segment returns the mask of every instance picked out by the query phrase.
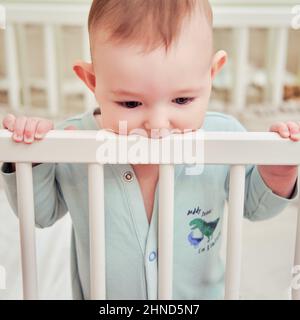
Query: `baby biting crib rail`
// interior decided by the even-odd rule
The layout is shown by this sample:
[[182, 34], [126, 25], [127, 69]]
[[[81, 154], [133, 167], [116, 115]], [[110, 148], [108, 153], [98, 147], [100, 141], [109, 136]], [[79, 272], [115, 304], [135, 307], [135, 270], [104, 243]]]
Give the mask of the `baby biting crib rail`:
[[[49, 132], [45, 140], [28, 148], [26, 145], [16, 144], [11, 141], [11, 133], [6, 130], [0, 130], [0, 160], [6, 162], [15, 162], [16, 166], [21, 243], [24, 299], [38, 299], [37, 271], [35, 247], [33, 181], [32, 176], [32, 162], [45, 163], [88, 163], [90, 238], [90, 293], [91, 299], [106, 299], [105, 266], [104, 175], [102, 166], [106, 163], [132, 163], [123, 158], [116, 158], [112, 155], [102, 159], [97, 152], [104, 140], [100, 139], [103, 132], [92, 131], [84, 132], [69, 132], [53, 131]], [[270, 164], [300, 165], [300, 145], [278, 137], [275, 133], [264, 133], [252, 132], [240, 133], [208, 132], [204, 134], [202, 156], [195, 158], [194, 164], [230, 164], [229, 207], [229, 211], [225, 283], [225, 299], [239, 299], [239, 294], [242, 246], [241, 237], [244, 205], [245, 165], [250, 164]], [[162, 162], [158, 159], [143, 157], [142, 163], [159, 163], [159, 192], [158, 249], [159, 253], [158, 276], [158, 299], [172, 299], [173, 228], [174, 190], [174, 165], [180, 163], [177, 157], [169, 151], [169, 161]], [[298, 212], [298, 221], [296, 238], [294, 267], [300, 266], [300, 216]], [[126, 151], [130, 147], [116, 135], [111, 135], [109, 139], [105, 141], [107, 147], [114, 151], [116, 144], [125, 144], [121, 147]], [[300, 289], [293, 286], [292, 298], [300, 300]], [[84, 138], [85, 144], [85, 152], [75, 152]], [[142, 146], [141, 154], [148, 154], [147, 145], [145, 142]], [[162, 140], [157, 139], [151, 142], [158, 145]], [[175, 139], [176, 135], [172, 135], [170, 139]], [[128, 138], [135, 139], [135, 135]]]

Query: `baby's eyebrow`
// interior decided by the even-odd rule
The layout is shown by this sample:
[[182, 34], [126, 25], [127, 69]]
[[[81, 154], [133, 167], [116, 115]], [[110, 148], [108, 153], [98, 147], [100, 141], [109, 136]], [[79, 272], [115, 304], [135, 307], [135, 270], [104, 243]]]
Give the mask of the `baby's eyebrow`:
[[[111, 90], [111, 93], [117, 95], [128, 96], [132, 96], [141, 97], [144, 95], [135, 92], [131, 92], [126, 90], [118, 89], [116, 90]], [[201, 92], [201, 91], [203, 88], [202, 87], [198, 88], [194, 87], [196, 88], [182, 89], [180, 89], [173, 92], [174, 96], [176, 94], [195, 94]]]

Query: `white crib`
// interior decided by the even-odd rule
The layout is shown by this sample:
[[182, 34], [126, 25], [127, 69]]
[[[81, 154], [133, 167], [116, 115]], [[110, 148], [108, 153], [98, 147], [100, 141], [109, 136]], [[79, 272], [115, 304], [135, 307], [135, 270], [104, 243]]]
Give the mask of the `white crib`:
[[[6, 3], [6, 28], [3, 33], [4, 37], [5, 63], [7, 70], [5, 77], [0, 80], [0, 90], [8, 92], [8, 106], [16, 113], [26, 110], [30, 111], [31, 101], [30, 88], [33, 86], [44, 90], [47, 94], [47, 106], [45, 106], [45, 115], [55, 117], [63, 110], [62, 97], [71, 94], [83, 94], [85, 98], [85, 108], [95, 107], [95, 101], [93, 95], [77, 79], [63, 80], [59, 68], [60, 53], [57, 42], [61, 29], [65, 26], [76, 26], [81, 28], [82, 32], [80, 37], [83, 55], [83, 59], [90, 61], [90, 56], [88, 36], [86, 29], [89, 4], [63, 4], [53, 3], [37, 4], [23, 3]], [[261, 28], [268, 31], [268, 49], [266, 54], [269, 62], [267, 69], [267, 87], [265, 101], [275, 109], [281, 105], [283, 98], [284, 76], [286, 69], [289, 30], [298, 26], [294, 23], [300, 11], [299, 6], [295, 6], [292, 1], [287, 1], [285, 5], [271, 6], [253, 6], [249, 7], [239, 6], [239, 1], [224, 1], [224, 5], [217, 4], [213, 6], [214, 16], [214, 25], [216, 29], [225, 29], [229, 28], [232, 32], [232, 45], [234, 49], [234, 55], [232, 73], [232, 83], [229, 88], [231, 97], [231, 113], [238, 113], [243, 111], [247, 103], [248, 81], [247, 77], [248, 71], [246, 67], [249, 59], [249, 33], [254, 28]], [[24, 34], [24, 28], [26, 24], [41, 26], [43, 31], [44, 44], [45, 78], [32, 78], [28, 76], [28, 61], [29, 57]], [[295, 74], [300, 71], [300, 66], [295, 66]], [[225, 5], [229, 2], [234, 5]]]
[[[121, 146], [129, 155], [132, 144], [139, 143], [142, 157], [137, 160], [141, 163], [153, 163], [160, 164], [159, 175], [159, 219], [158, 247], [160, 259], [158, 269], [158, 299], [172, 299], [173, 229], [174, 183], [174, 164], [182, 163], [182, 158], [176, 152], [184, 150], [184, 135], [173, 135], [169, 138], [156, 139], [150, 143], [145, 137], [142, 144], [137, 135], [130, 135], [127, 141], [114, 134], [103, 131], [73, 132], [50, 131], [46, 139], [31, 149], [21, 144], [16, 144], [11, 141], [11, 133], [7, 130], [0, 130], [0, 161], [16, 163], [22, 263], [24, 299], [38, 299], [37, 269], [35, 248], [34, 209], [32, 169], [31, 162], [48, 163], [67, 162], [72, 163], [87, 163], [89, 171], [90, 253], [90, 277], [91, 291], [90, 295], [92, 299], [105, 299], [106, 288], [105, 279], [105, 257], [104, 184], [103, 163], [133, 163], [133, 159], [115, 158], [114, 153], [108, 153], [106, 159], [98, 157], [97, 151], [103, 143], [109, 151]], [[203, 142], [201, 150], [197, 149], [200, 144], [196, 145], [196, 156], [188, 163], [195, 164], [230, 164], [229, 206], [225, 286], [225, 299], [239, 299], [241, 265], [242, 243], [241, 239], [244, 202], [245, 176], [245, 164], [273, 164], [300, 165], [300, 145], [281, 138], [276, 133], [230, 133], [206, 132], [201, 136], [185, 136], [194, 142], [198, 139]], [[298, 210], [298, 220], [296, 229], [294, 269], [295, 273], [299, 272], [300, 258], [300, 214]], [[160, 153], [148, 159], [149, 146], [155, 150], [164, 150], [164, 143], [170, 143], [174, 146], [176, 141], [176, 149], [167, 149], [168, 161], [162, 162]], [[293, 299], [300, 299], [300, 289], [294, 278], [291, 283]], [[75, 152], [82, 143], [83, 138], [85, 142], [85, 152]], [[299, 173], [298, 187], [300, 178]]]
[[[82, 58], [89, 61], [90, 57], [88, 38], [86, 27], [89, 4], [29, 4], [23, 3], [5, 3], [6, 19], [6, 29], [1, 31], [4, 37], [5, 64], [7, 68], [5, 76], [0, 79], [0, 90], [8, 92], [8, 107], [17, 113], [31, 110], [31, 99], [30, 90], [32, 86], [45, 90], [47, 94], [47, 105], [45, 109], [45, 115], [56, 117], [63, 108], [61, 97], [70, 94], [82, 94], [85, 98], [85, 107], [89, 110], [95, 103], [93, 96], [77, 79], [63, 81], [59, 67], [60, 54], [57, 42], [62, 28], [68, 26], [81, 27]], [[297, 27], [291, 24], [300, 12], [299, 6], [295, 6], [292, 1], [286, 1], [285, 5], [240, 7], [238, 1], [224, 1], [222, 5], [214, 5], [215, 28], [232, 30], [235, 55], [233, 71], [233, 86], [229, 88], [231, 92], [232, 112], [242, 112], [246, 105], [248, 83], [246, 66], [249, 59], [249, 33], [254, 28], [262, 28], [268, 31], [268, 49], [267, 56], [272, 58], [268, 67], [268, 77], [267, 102], [277, 109], [282, 102], [288, 45], [289, 29]], [[242, 192], [244, 165], [249, 163], [290, 164], [300, 164], [299, 147], [279, 140], [268, 134], [247, 134], [239, 136], [231, 135], [224, 139], [218, 136], [207, 136], [205, 163], [227, 163], [232, 165], [230, 192], [230, 212], [226, 282], [226, 299], [238, 299], [241, 250], [240, 242], [243, 196]], [[32, 203], [32, 183], [30, 162], [56, 162], [62, 159], [66, 162], [77, 161], [69, 158], [69, 152], [56, 159], [57, 154], [50, 155], [46, 141], [53, 141], [62, 146], [68, 143], [68, 133], [59, 133], [59, 138], [54, 131], [32, 154], [27, 150], [19, 154], [19, 146], [14, 146], [9, 142], [10, 137], [8, 132], [0, 130], [0, 139], [1, 161], [12, 161], [19, 162], [17, 167], [19, 192], [21, 231], [24, 248], [22, 252], [24, 291], [24, 298], [38, 298]], [[44, 58], [46, 67], [44, 78], [31, 78], [27, 69], [28, 54], [23, 27], [29, 24], [42, 27], [45, 53]], [[94, 215], [95, 211], [104, 213], [101, 199], [93, 197], [93, 189], [103, 190], [103, 176], [102, 165], [95, 162], [95, 138], [91, 135], [84, 159], [76, 159], [90, 164], [91, 219], [97, 219], [93, 224], [103, 228], [103, 216]], [[103, 262], [104, 250], [94, 250], [104, 246], [104, 237], [96, 238], [92, 231], [91, 235], [92, 269], [92, 298], [105, 298], [105, 272]], [[169, 299], [171, 290], [171, 273], [172, 243], [160, 235], [160, 242], [162, 259], [160, 273], [166, 281], [161, 283], [159, 297]], [[162, 186], [160, 198], [161, 208], [170, 214], [160, 218], [171, 219], [172, 205], [172, 188], [173, 164], [162, 164], [160, 173]], [[298, 218], [298, 235], [296, 241], [295, 267], [300, 265], [300, 218]], [[293, 290], [293, 298], [300, 299], [298, 290]], [[244, 157], [252, 150], [251, 154], [258, 156], [251, 159]], [[236, 155], [235, 150], [247, 150]], [[295, 66], [295, 71], [300, 70], [300, 66]], [[0, 279], [4, 270], [0, 268]], [[162, 226], [168, 225], [159, 220]], [[163, 231], [166, 235], [171, 229]], [[228, 2], [234, 5], [226, 6]], [[95, 272], [99, 268], [101, 273]], [[224, 147], [227, 151], [221, 152]]]

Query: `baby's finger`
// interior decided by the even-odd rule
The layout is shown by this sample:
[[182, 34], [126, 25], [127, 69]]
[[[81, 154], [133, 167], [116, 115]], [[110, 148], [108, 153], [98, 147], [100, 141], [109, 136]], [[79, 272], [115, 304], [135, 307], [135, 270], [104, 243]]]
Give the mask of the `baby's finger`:
[[13, 131], [14, 129], [15, 122], [16, 118], [13, 114], [9, 114], [5, 116], [2, 121], [2, 125], [4, 129], [8, 129], [9, 131]]
[[299, 132], [299, 126], [296, 122], [290, 121], [289, 121], [286, 123], [288, 127], [291, 134], [294, 134]]
[[34, 137], [39, 120], [36, 118], [28, 118], [25, 126], [24, 133], [24, 142], [27, 143], [31, 143], [34, 141]]
[[35, 137], [38, 140], [43, 139], [48, 131], [52, 130], [53, 128], [53, 122], [49, 120], [45, 120], [43, 119], [39, 121], [36, 128]]
[[25, 127], [27, 120], [28, 119], [24, 116], [20, 116], [22, 117], [17, 117], [15, 122], [13, 138], [16, 141], [14, 142], [19, 142], [23, 141], [23, 135]]
[[287, 123], [289, 127], [290, 131], [291, 134], [290, 139], [294, 141], [299, 141], [300, 139], [300, 123], [298, 122], [293, 122], [291, 121]]
[[276, 123], [270, 127], [270, 131], [272, 132], [276, 132], [280, 134], [280, 136], [284, 138], [288, 138], [290, 135], [289, 129], [286, 123], [282, 122], [277, 122], [279, 123]]

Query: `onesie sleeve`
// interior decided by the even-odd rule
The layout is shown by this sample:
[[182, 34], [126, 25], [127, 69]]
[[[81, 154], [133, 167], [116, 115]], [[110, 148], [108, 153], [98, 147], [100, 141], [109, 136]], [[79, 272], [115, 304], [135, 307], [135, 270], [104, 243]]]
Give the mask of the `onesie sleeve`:
[[248, 172], [246, 176], [245, 193], [245, 201], [244, 216], [248, 219], [253, 221], [258, 220], [264, 220], [275, 216], [281, 212], [289, 204], [295, 200], [298, 196], [298, 182], [296, 181], [292, 194], [290, 198], [285, 198], [273, 193], [271, 189], [266, 185], [261, 176], [256, 166], [252, 166]]
[[[57, 164], [53, 163], [42, 163], [32, 168], [34, 204], [35, 216], [35, 225], [40, 228], [48, 227], [54, 224], [59, 219], [65, 215], [68, 211], [67, 205], [64, 198], [60, 185], [56, 178], [56, 168]], [[18, 216], [17, 188], [16, 177], [16, 172], [11, 170], [10, 163], [3, 163], [1, 167], [1, 174], [3, 183], [3, 187], [9, 203], [15, 215]], [[54, 128], [58, 130], [72, 124], [71, 120], [66, 120], [58, 125], [54, 125]]]
[[[55, 178], [55, 168], [56, 164], [50, 163], [42, 163], [32, 168], [34, 201], [35, 221], [35, 225], [40, 228], [51, 226], [53, 224], [67, 212], [67, 207], [59, 186]], [[18, 216], [17, 190], [16, 177], [16, 172], [9, 172], [8, 168], [9, 164], [8, 163], [4, 163], [1, 168], [1, 173], [3, 180], [3, 186], [9, 203], [15, 215]]]
[[[265, 220], [273, 217], [280, 213], [284, 209], [298, 197], [298, 181], [296, 181], [292, 194], [290, 198], [285, 198], [273, 193], [271, 189], [266, 185], [261, 176], [256, 165], [246, 165], [245, 190], [244, 213], [244, 217], [252, 221], [261, 220]], [[231, 131], [247, 131], [236, 119]], [[225, 182], [226, 198], [228, 202], [229, 190], [229, 177], [230, 171], [228, 170]]]

